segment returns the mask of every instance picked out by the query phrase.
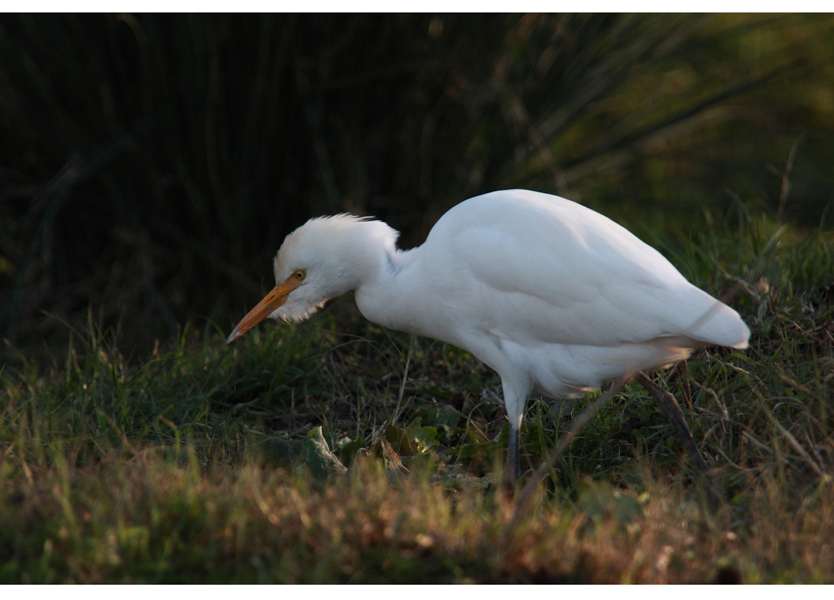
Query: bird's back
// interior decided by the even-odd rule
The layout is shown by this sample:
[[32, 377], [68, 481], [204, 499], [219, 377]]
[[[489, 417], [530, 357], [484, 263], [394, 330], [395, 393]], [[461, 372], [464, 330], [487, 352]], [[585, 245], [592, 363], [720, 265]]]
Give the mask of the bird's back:
[[522, 190], [508, 190], [472, 198], [452, 208], [436, 223], [421, 251], [420, 259], [425, 281], [430, 281], [436, 298], [447, 300], [445, 331], [422, 332], [469, 349], [498, 371], [528, 369], [537, 387], [556, 396], [599, 385], [600, 381], [621, 375], [624, 369], [646, 369], [684, 358], [692, 348], [712, 344], [746, 348], [749, 331], [736, 312], [689, 283], [661, 254], [609, 219], [576, 203], [555, 196]]

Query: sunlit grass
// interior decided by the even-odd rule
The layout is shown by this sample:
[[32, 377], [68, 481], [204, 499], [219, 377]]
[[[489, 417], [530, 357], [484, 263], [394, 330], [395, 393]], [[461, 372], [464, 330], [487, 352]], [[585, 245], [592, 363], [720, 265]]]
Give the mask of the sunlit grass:
[[641, 485], [618, 489], [603, 482], [584, 481], [576, 503], [548, 499], [515, 529], [508, 531], [511, 509], [496, 492], [449, 491], [416, 472], [393, 486], [379, 461], [367, 460], [321, 488], [312, 488], [310, 479], [278, 469], [271, 462], [252, 458], [236, 466], [220, 464], [201, 465], [193, 450], [180, 462], [167, 457], [159, 447], [107, 457], [97, 464], [71, 466], [61, 459], [48, 468], [30, 464], [31, 483], [7, 473], [2, 508], [2, 580], [6, 582], [384, 582], [530, 581], [535, 582], [706, 582], [727, 578], [755, 582], [832, 582], [834, 525], [832, 485], [820, 483], [804, 504], [795, 507], [780, 481], [770, 474], [748, 491], [744, 512], [728, 506], [716, 516], [704, 511], [681, 484], [661, 484], [645, 472]]

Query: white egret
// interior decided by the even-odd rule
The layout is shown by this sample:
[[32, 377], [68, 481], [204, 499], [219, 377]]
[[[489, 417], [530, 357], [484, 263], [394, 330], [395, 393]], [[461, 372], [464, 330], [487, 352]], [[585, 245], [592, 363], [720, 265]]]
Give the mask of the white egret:
[[535, 392], [554, 398], [569, 398], [597, 388], [606, 381], [685, 359], [693, 349], [711, 344], [746, 349], [750, 332], [738, 313], [690, 283], [660, 253], [605, 216], [561, 197], [521, 189], [484, 194], [456, 205], [438, 220], [422, 246], [405, 251], [396, 248], [398, 233], [384, 222], [345, 214], [312, 219], [286, 237], [273, 263], [277, 286], [237, 325], [226, 342], [231, 342], [266, 318], [302, 321], [331, 298], [354, 290], [357, 307], [366, 318], [382, 326], [440, 340], [467, 350], [500, 375], [509, 423], [509, 442], [506, 473], [513, 482], [519, 477], [518, 435], [528, 394]]

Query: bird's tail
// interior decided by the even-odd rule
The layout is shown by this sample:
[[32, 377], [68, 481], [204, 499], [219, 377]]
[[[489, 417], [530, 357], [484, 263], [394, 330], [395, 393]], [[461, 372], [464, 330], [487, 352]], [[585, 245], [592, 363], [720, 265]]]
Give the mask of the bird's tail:
[[750, 330], [736, 311], [719, 301], [704, 293], [711, 301], [684, 334], [694, 339], [712, 345], [718, 345], [740, 349], [747, 348], [750, 335]]

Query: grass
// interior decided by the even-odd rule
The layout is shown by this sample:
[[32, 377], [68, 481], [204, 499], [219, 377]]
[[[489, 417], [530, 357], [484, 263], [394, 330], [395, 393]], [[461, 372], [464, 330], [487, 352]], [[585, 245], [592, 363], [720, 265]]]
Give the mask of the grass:
[[[737, 306], [753, 332], [749, 351], [708, 348], [658, 375], [660, 383], [676, 395], [712, 472], [723, 505], [710, 512], [669, 424], [644, 389], [633, 382], [580, 435], [542, 487], [533, 512], [511, 530], [512, 504], [493, 484], [499, 476], [507, 438], [503, 409], [483, 390], [501, 391], [497, 376], [466, 352], [432, 341], [390, 332], [361, 320], [349, 298], [338, 300], [306, 324], [264, 326], [230, 347], [223, 344], [226, 326], [189, 327], [145, 358], [124, 358], [109, 332], [99, 332], [91, 315], [85, 331], [73, 331], [69, 346], [47, 366], [24, 359], [0, 372], [0, 582], [707, 582], [716, 581], [834, 583], [834, 239], [828, 231], [804, 231], [759, 217], [707, 223], [700, 234], [669, 237], [646, 234], [693, 282]], [[522, 468], [536, 467], [583, 406], [534, 398], [529, 401], [522, 436]]]

